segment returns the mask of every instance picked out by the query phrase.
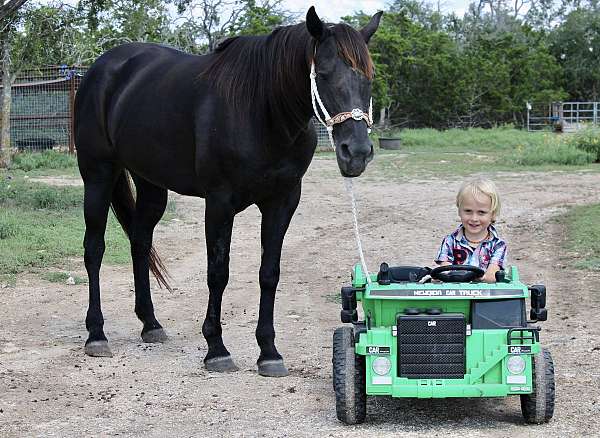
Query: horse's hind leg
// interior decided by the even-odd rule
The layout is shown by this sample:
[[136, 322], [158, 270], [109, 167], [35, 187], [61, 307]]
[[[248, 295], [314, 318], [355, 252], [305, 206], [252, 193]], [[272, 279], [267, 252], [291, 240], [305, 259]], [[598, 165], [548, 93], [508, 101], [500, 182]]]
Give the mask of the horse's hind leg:
[[86, 229], [84, 240], [84, 262], [88, 274], [89, 286], [89, 305], [86, 318], [86, 325], [89, 335], [85, 345], [85, 353], [90, 356], [111, 357], [112, 355], [103, 328], [104, 321], [101, 309], [99, 273], [105, 248], [104, 236], [106, 227], [108, 212], [117, 171], [112, 163], [94, 161], [93, 166], [80, 154], [78, 158], [81, 173], [84, 183], [84, 216]]
[[204, 361], [206, 370], [221, 372], [235, 371], [237, 368], [222, 341], [221, 312], [222, 296], [229, 279], [229, 257], [232, 229], [235, 212], [229, 201], [229, 194], [220, 195], [213, 195], [206, 198], [205, 223], [205, 229], [207, 252], [207, 279], [209, 290], [209, 297], [206, 317], [202, 327], [202, 332], [208, 344], [208, 351]]
[[275, 296], [280, 276], [280, 263], [283, 241], [292, 217], [298, 205], [301, 192], [300, 181], [297, 186], [287, 193], [262, 202], [257, 204], [262, 214], [261, 231], [262, 256], [259, 277], [261, 293], [258, 325], [256, 331], [256, 336], [261, 352], [257, 362], [259, 374], [270, 377], [282, 377], [289, 374], [281, 356], [275, 346], [275, 333], [273, 319]]
[[153, 230], [165, 211], [168, 197], [167, 190], [154, 185], [139, 177], [133, 175], [137, 193], [135, 209], [130, 235], [131, 251], [133, 266], [135, 289], [135, 313], [144, 325], [141, 334], [143, 341], [148, 343], [163, 342], [167, 340], [167, 335], [156, 318], [151, 297], [149, 278], [149, 258], [152, 245]]

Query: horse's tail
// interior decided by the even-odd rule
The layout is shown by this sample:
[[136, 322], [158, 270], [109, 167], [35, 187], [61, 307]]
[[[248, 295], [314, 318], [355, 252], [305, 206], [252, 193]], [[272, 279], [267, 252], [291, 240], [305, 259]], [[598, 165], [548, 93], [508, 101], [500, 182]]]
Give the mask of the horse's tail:
[[[117, 218], [128, 238], [130, 238], [131, 229], [133, 220], [133, 216], [135, 209], [135, 201], [129, 175], [124, 169], [119, 176], [116, 184], [113, 190], [111, 206], [113, 212]], [[171, 291], [171, 288], [167, 281], [169, 274], [153, 245], [150, 250], [149, 259], [149, 266], [150, 270], [157, 280], [160, 288], [164, 287]]]

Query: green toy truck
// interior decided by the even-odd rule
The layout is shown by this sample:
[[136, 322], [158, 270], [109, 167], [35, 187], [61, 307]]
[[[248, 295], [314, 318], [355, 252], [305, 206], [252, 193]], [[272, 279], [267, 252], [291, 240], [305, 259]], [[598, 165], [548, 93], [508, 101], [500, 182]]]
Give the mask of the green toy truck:
[[[352, 287], [342, 287], [342, 322], [353, 324], [337, 328], [333, 336], [333, 384], [336, 397], [337, 418], [347, 424], [362, 423], [366, 418], [367, 396], [381, 395], [408, 398], [492, 397], [520, 396], [522, 413], [526, 422], [538, 424], [547, 422], [553, 417], [555, 393], [554, 370], [551, 354], [539, 344], [540, 328], [530, 324], [547, 319], [545, 287], [541, 285], [527, 286], [520, 281], [517, 269], [513, 266], [496, 274], [496, 283], [473, 282], [484, 274], [480, 268], [463, 265], [452, 265], [435, 268], [405, 266], [391, 267], [383, 262], [378, 273], [372, 275], [369, 282], [358, 264], [352, 272]], [[526, 315], [526, 300], [531, 297], [530, 319]], [[363, 319], [359, 320], [356, 302], [361, 302]]]

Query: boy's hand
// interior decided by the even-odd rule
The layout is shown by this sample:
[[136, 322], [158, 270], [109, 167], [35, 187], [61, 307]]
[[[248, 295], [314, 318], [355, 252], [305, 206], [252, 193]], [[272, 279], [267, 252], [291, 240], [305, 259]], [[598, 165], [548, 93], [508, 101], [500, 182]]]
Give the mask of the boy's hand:
[[495, 275], [500, 269], [500, 267], [496, 264], [490, 264], [484, 275], [479, 279], [483, 282], [492, 283], [496, 283], [496, 280]]

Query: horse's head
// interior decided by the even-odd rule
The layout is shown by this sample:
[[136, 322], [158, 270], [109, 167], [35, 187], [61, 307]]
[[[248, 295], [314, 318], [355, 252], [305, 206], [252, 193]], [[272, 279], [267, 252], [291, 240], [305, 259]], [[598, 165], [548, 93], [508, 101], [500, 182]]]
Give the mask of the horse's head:
[[343, 176], [355, 177], [361, 174], [373, 157], [373, 145], [367, 134], [372, 123], [371, 96], [371, 84], [373, 76], [373, 65], [367, 46], [368, 41], [377, 29], [382, 12], [375, 14], [364, 28], [358, 31], [345, 24], [331, 25], [324, 24], [311, 6], [307, 14], [306, 24], [309, 32], [315, 40], [315, 47], [312, 60], [314, 68], [311, 80], [314, 107], [319, 117], [332, 129], [338, 165]]

